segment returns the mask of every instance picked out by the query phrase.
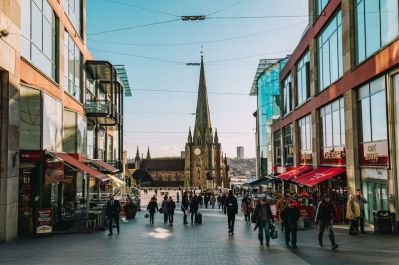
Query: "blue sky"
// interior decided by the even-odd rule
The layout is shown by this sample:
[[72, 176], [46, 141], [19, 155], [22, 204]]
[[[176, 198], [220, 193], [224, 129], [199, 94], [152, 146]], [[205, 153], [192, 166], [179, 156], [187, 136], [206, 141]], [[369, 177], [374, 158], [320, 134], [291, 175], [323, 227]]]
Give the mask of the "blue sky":
[[[236, 157], [236, 146], [245, 146], [245, 157], [255, 157], [255, 118], [251, 115], [256, 109], [256, 98], [248, 95], [251, 87], [259, 59], [284, 57], [292, 52], [299, 40], [307, 24], [308, 0], [248, 0], [244, 1], [232, 0], [100, 0], [87, 0], [87, 43], [95, 58], [108, 60], [115, 64], [124, 64], [127, 70], [133, 95], [125, 100], [125, 141], [129, 156], [134, 156], [137, 145], [144, 154], [149, 146], [153, 157], [168, 156], [179, 156], [185, 145], [189, 127], [194, 127], [196, 102], [199, 74], [199, 66], [186, 66], [185, 63], [199, 62], [201, 47], [203, 47], [208, 95], [213, 129], [218, 129], [220, 141], [224, 152], [230, 157]], [[179, 15], [206, 15], [236, 3], [236, 5], [211, 15], [205, 21], [179, 21], [163, 22], [176, 19]], [[150, 24], [161, 22], [159, 24], [114, 31], [118, 29]], [[268, 18], [240, 18], [236, 17], [272, 16]], [[167, 90], [167, 92], [145, 91], [146, 90]], [[287, 17], [275, 17], [281, 15]]]

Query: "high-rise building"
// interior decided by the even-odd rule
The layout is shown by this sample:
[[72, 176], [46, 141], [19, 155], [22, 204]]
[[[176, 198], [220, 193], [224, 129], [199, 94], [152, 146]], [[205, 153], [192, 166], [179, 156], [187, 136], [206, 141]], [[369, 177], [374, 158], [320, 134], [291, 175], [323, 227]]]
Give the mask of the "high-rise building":
[[244, 159], [244, 147], [242, 146], [238, 146], [237, 149], [237, 159]]

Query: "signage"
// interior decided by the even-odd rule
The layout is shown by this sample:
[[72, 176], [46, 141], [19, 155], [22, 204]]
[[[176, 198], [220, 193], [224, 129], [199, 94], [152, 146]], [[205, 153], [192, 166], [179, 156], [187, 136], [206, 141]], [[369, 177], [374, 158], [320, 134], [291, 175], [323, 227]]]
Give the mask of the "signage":
[[388, 142], [386, 141], [378, 141], [380, 142], [375, 142], [365, 143], [359, 144], [359, 164], [365, 166], [379, 166], [388, 167]]
[[299, 164], [304, 165], [312, 165], [312, 150], [309, 150], [305, 151], [301, 150], [300, 152], [299, 150]]
[[23, 162], [39, 162], [44, 160], [44, 151], [35, 151], [21, 150], [20, 153], [20, 161]]
[[321, 164], [334, 165], [345, 165], [346, 163], [346, 152], [345, 147], [341, 146], [343, 147], [325, 148], [321, 148], [321, 153], [320, 160]]
[[49, 159], [46, 161], [45, 178], [45, 184], [54, 184], [60, 182], [64, 180], [64, 166], [63, 162], [57, 159]]
[[53, 232], [52, 221], [52, 208], [47, 208], [43, 209], [38, 209], [37, 214], [37, 220], [36, 233], [39, 234], [49, 234]]

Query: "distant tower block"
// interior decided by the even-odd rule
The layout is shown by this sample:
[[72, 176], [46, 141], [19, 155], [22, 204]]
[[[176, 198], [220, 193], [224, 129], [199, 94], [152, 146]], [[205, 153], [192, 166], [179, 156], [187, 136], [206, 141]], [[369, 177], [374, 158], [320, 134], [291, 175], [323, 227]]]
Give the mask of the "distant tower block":
[[242, 146], [238, 146], [237, 149], [237, 159], [244, 159], [244, 147]]

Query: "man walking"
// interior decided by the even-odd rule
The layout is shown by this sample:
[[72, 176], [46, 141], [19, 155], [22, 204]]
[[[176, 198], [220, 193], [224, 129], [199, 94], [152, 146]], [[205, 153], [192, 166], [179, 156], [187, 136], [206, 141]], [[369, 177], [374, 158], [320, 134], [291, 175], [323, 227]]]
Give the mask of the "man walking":
[[188, 224], [187, 219], [188, 213], [189, 211], [189, 207], [190, 203], [188, 197], [187, 192], [184, 192], [183, 197], [182, 195], [182, 200], [181, 209], [183, 213], [183, 224]]
[[155, 197], [152, 197], [147, 207], [147, 211], [149, 212], [150, 216], [150, 223], [153, 224], [154, 224], [154, 216], [156, 212], [157, 210], [158, 212], [158, 207], [157, 202]]
[[[366, 233], [364, 229], [364, 225], [365, 209], [365, 204], [367, 204], [367, 201], [363, 196], [360, 189], [357, 189], [356, 198], [357, 196], [357, 201], [360, 206], [360, 216], [359, 221], [360, 231], [362, 234], [366, 234]], [[356, 230], [359, 231], [359, 229], [357, 226]]]
[[119, 200], [115, 200], [113, 194], [111, 194], [108, 201], [106, 205], [106, 214], [108, 218], [108, 222], [109, 234], [107, 235], [111, 236], [113, 234], [112, 229], [113, 222], [115, 222], [115, 224], [117, 229], [117, 233], [121, 232], [120, 231], [119, 222], [120, 204]]
[[249, 225], [251, 224], [250, 216], [251, 212], [252, 202], [249, 196], [249, 194], [246, 194], [244, 198], [242, 199], [241, 208], [245, 218], [246, 223]]
[[323, 239], [323, 234], [326, 228], [328, 229], [329, 234], [329, 238], [332, 245], [331, 247], [334, 251], [338, 246], [335, 241], [335, 238], [333, 230], [333, 218], [336, 212], [334, 204], [331, 201], [330, 195], [326, 193], [323, 198], [323, 199], [318, 205], [315, 218], [315, 224], [319, 224], [318, 241], [320, 246], [322, 247], [323, 245], [322, 241]]
[[227, 199], [226, 197], [225, 206], [226, 204], [225, 211], [225, 215], [227, 211], [228, 221], [228, 233], [233, 235], [234, 233], [235, 216], [238, 212], [238, 206], [237, 199], [233, 194], [232, 190], [229, 190], [229, 193]]
[[298, 219], [300, 218], [300, 212], [298, 208], [299, 207], [294, 206], [294, 205], [293, 201], [289, 200], [288, 202], [288, 206], [282, 211], [280, 217], [281, 215], [282, 225], [284, 226], [285, 234], [286, 245], [288, 248], [291, 241], [291, 245], [293, 249], [297, 248], [296, 242], [297, 244], [297, 241]]
[[194, 196], [191, 201], [190, 204], [191, 219], [191, 223], [192, 225], [194, 221], [196, 225], [197, 223], [198, 218], [197, 216], [199, 205], [199, 203], [197, 195], [194, 195]]
[[268, 248], [270, 244], [270, 226], [272, 221], [274, 224], [274, 219], [272, 213], [270, 203], [266, 201], [268, 200], [266, 198], [262, 198], [261, 203], [256, 206], [255, 210], [254, 215], [256, 219], [256, 223], [255, 230], [258, 226], [259, 229], [258, 234], [258, 238], [260, 242], [261, 245], [263, 245], [263, 240], [264, 238], [263, 233], [265, 233], [266, 245]]

